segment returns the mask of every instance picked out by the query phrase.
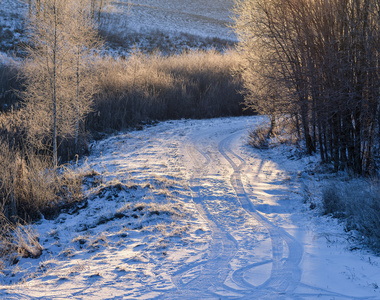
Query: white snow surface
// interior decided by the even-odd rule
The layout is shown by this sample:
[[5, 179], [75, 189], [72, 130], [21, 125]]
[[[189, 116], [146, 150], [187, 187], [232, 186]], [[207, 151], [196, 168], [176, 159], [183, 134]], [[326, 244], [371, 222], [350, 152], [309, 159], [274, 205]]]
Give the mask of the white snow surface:
[[120, 27], [115, 29], [121, 30], [122, 28], [130, 30], [143, 31], [157, 30], [174, 33], [180, 32], [205, 37], [216, 37], [236, 40], [236, 36], [229, 27], [232, 23], [231, 17], [233, 14], [232, 10], [234, 5], [234, 0], [127, 0], [113, 1], [110, 4], [118, 9], [114, 13], [120, 15], [119, 21]]
[[205, 120], [185, 120], [164, 122], [138, 131], [121, 133], [94, 144], [91, 155], [78, 165], [78, 171], [92, 169], [100, 173], [101, 186], [91, 188], [90, 179], [85, 187], [89, 200], [80, 208], [63, 213], [55, 220], [43, 220], [33, 226], [44, 249], [43, 254], [37, 259], [23, 258], [15, 265], [7, 267], [0, 276], [0, 299], [294, 299], [380, 299], [380, 259], [364, 250], [349, 251], [355, 242], [336, 220], [321, 215], [317, 209], [311, 211], [304, 202], [302, 187], [306, 185], [319, 189], [319, 177], [306, 170], [319, 161], [314, 157], [294, 158], [286, 148], [258, 151], [246, 145], [247, 130], [263, 121], [261, 117], [240, 117]]

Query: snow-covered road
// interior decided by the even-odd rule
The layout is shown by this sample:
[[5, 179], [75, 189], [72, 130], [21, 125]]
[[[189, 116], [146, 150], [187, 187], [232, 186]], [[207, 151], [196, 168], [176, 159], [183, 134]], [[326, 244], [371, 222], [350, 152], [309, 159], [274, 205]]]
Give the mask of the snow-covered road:
[[1, 278], [0, 297], [6, 299], [67, 299], [245, 299], [380, 299], [380, 259], [362, 250], [350, 251], [350, 236], [336, 220], [320, 216], [318, 209], [311, 211], [304, 202], [302, 185], [318, 191], [319, 177], [304, 172], [307, 165], [312, 165], [316, 159], [308, 157], [296, 160], [285, 150], [257, 151], [245, 144], [247, 129], [261, 122], [260, 116], [206, 120], [185, 120], [164, 122], [140, 131], [122, 133], [94, 145], [91, 156], [80, 167], [101, 173], [102, 186], [88, 191], [90, 198], [84, 207], [74, 212], [66, 212], [54, 221], [44, 220], [34, 227], [41, 235], [40, 240], [45, 250], [39, 259], [23, 259], [15, 266], [6, 270]]

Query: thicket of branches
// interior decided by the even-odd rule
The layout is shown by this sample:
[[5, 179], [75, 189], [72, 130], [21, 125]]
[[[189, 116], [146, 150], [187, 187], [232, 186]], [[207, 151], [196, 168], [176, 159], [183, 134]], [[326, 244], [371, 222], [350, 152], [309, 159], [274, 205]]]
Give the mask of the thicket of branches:
[[0, 121], [0, 209], [0, 214], [16, 223], [20, 216], [23, 220], [38, 218], [42, 215], [54, 215], [63, 205], [81, 200], [81, 176], [73, 174], [73, 180], [67, 180], [70, 172], [59, 168], [58, 151], [68, 139], [74, 140], [72, 152], [77, 151], [84, 119], [90, 111], [93, 95], [97, 91], [91, 71], [91, 50], [99, 44], [89, 0], [31, 0], [27, 24], [27, 30], [29, 43], [26, 49], [28, 56], [15, 67], [22, 77], [23, 90], [18, 94], [22, 100], [21, 108], [1, 114]]
[[246, 104], [262, 113], [270, 114], [273, 124], [279, 114], [286, 115], [294, 121], [305, 142], [308, 154], [319, 150], [323, 162], [333, 162], [335, 170], [350, 169], [359, 174], [368, 174], [376, 169], [375, 160], [379, 147], [379, 120], [380, 78], [379, 74], [380, 52], [380, 1], [376, 0], [238, 0], [236, 6], [237, 18], [235, 27], [241, 41], [239, 50], [245, 60], [241, 71], [245, 80]]
[[171, 56], [163, 56], [158, 53], [151, 55], [136, 53], [125, 59], [117, 59], [110, 57], [99, 58], [94, 66], [93, 72], [96, 74], [98, 91], [94, 98], [93, 107], [94, 112], [89, 114], [86, 124], [88, 129], [95, 133], [110, 130], [118, 130], [132, 127], [144, 122], [172, 119], [191, 118], [204, 118], [242, 115], [243, 96], [238, 92], [242, 87], [241, 77], [233, 76], [233, 69], [239, 65], [239, 58], [234, 52], [220, 53], [213, 51], [193, 51]]
[[58, 166], [58, 143], [70, 137], [74, 137], [75, 143], [75, 148], [78, 148], [79, 130], [80, 123], [90, 110], [92, 96], [95, 90], [90, 69], [91, 51], [98, 43], [97, 35], [91, 12], [89, 0], [36, 0], [29, 13], [28, 30], [30, 45], [27, 49], [29, 55], [23, 63], [23, 73], [25, 85], [25, 89], [22, 95], [24, 106], [26, 139], [31, 146], [39, 150], [44, 148], [52, 153], [54, 165]]
[[[92, 19], [95, 19], [99, 22], [101, 18], [103, 12], [106, 6], [109, 4], [109, 0], [86, 0], [87, 8], [88, 6], [88, 11]], [[38, 13], [43, 11], [44, 7], [47, 2], [44, 0], [28, 0], [29, 17], [31, 18], [36, 12]]]

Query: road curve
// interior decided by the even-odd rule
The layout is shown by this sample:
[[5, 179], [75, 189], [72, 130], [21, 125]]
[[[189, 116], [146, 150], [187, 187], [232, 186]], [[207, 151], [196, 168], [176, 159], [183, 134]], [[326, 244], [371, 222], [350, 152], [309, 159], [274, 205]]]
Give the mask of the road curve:
[[[243, 153], [237, 153], [236, 149], [244, 142], [242, 138], [246, 135], [246, 129], [239, 126], [231, 126], [226, 132], [226, 128], [201, 128], [190, 135], [182, 148], [189, 172], [189, 184], [195, 205], [199, 213], [208, 224], [212, 232], [208, 252], [207, 260], [183, 267], [172, 275], [172, 279], [177, 288], [175, 295], [190, 299], [200, 298], [209, 299], [311, 299], [315, 297], [345, 299], [354, 299], [350, 296], [301, 283], [302, 271], [300, 265], [304, 252], [303, 245], [285, 229], [274, 221], [269, 219], [255, 207], [254, 201], [255, 197], [250, 189], [246, 189], [243, 179], [245, 172], [253, 173]], [[255, 240], [255, 232], [245, 236], [245, 241], [238, 235], [239, 229], [232, 218], [223, 211], [223, 203], [229, 206], [229, 211], [235, 210], [244, 214], [267, 232], [268, 237], [261, 241]], [[259, 275], [261, 280], [252, 280], [251, 273], [260, 274], [262, 268], [269, 270], [268, 274]], [[270, 255], [260, 258], [260, 254], [253, 258], [257, 254], [267, 251], [266, 245], [270, 242]], [[296, 288], [305, 288], [310, 291], [306, 293], [298, 292]], [[254, 248], [253, 254], [246, 250], [248, 244]], [[245, 264], [237, 266], [236, 260], [244, 260]], [[254, 164], [259, 165], [264, 163], [258, 159]], [[216, 192], [218, 188], [223, 190], [226, 194]], [[183, 280], [192, 274], [192, 280]], [[261, 172], [259, 167], [256, 172]]]

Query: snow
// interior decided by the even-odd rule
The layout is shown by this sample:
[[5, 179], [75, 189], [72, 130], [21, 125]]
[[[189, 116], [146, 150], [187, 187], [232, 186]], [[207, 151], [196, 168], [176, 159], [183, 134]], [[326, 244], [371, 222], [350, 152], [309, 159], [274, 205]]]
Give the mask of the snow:
[[205, 120], [184, 120], [163, 122], [140, 131], [124, 132], [93, 144], [90, 156], [77, 165], [77, 172], [96, 171], [99, 175], [88, 178], [85, 188], [88, 200], [82, 207], [63, 213], [55, 220], [43, 220], [33, 226], [44, 249], [42, 256], [37, 259], [23, 258], [15, 265], [7, 267], [0, 276], [0, 298], [5, 299], [88, 299], [300, 299], [380, 299], [380, 259], [364, 249], [350, 251], [353, 245], [359, 245], [337, 220], [322, 215], [318, 209], [311, 210], [304, 202], [304, 187], [308, 186], [314, 194], [321, 186], [320, 176], [308, 171], [319, 162], [316, 157], [295, 158], [286, 146], [263, 151], [256, 150], [246, 145], [247, 130], [263, 121], [262, 117], [240, 117]]
[[210, 0], [206, 1], [194, 0], [137, 0], [125, 1], [111, 1], [107, 11], [103, 15], [100, 28], [106, 34], [109, 47], [105, 50], [107, 54], [127, 57], [137, 49], [143, 52], [159, 51], [166, 54], [180, 53], [184, 50], [204, 50], [215, 49], [219, 51], [224, 51], [234, 46], [237, 41], [237, 36], [231, 28], [232, 22], [232, 10], [235, 0]]
[[[100, 52], [110, 55], [127, 56], [136, 49], [143, 51], [159, 48], [166, 53], [177, 53], [184, 49], [190, 50], [215, 48], [221, 50], [236, 42], [237, 38], [230, 26], [232, 22], [231, 18], [234, 1], [230, 0], [205, 1], [195, 0], [137, 0], [129, 1], [125, 0], [119, 1], [108, 1], [103, 13], [100, 28], [105, 32], [111, 35], [114, 41]], [[18, 55], [24, 55], [18, 45], [26, 41], [24, 29], [24, 17], [28, 12], [27, 1], [17, 0], [2, 0], [0, 7], [0, 52], [11, 53]], [[0, 57], [1, 64], [3, 57]]]
[[22, 36], [23, 26], [23, 22], [22, 18], [27, 11], [27, 7], [25, 3], [19, 0], [2, 0], [0, 4], [0, 48], [4, 51], [12, 51], [15, 45], [23, 41], [25, 41]]
[[111, 5], [117, 8], [115, 15], [119, 15], [119, 23], [123, 26], [117, 27], [139, 32], [156, 30], [173, 33], [181, 32], [204, 37], [216, 37], [236, 40], [235, 35], [229, 27], [232, 21], [230, 17], [232, 14], [232, 9], [234, 4], [234, 0], [208, 0], [204, 1], [198, 0], [130, 0], [128, 1], [113, 1]]

